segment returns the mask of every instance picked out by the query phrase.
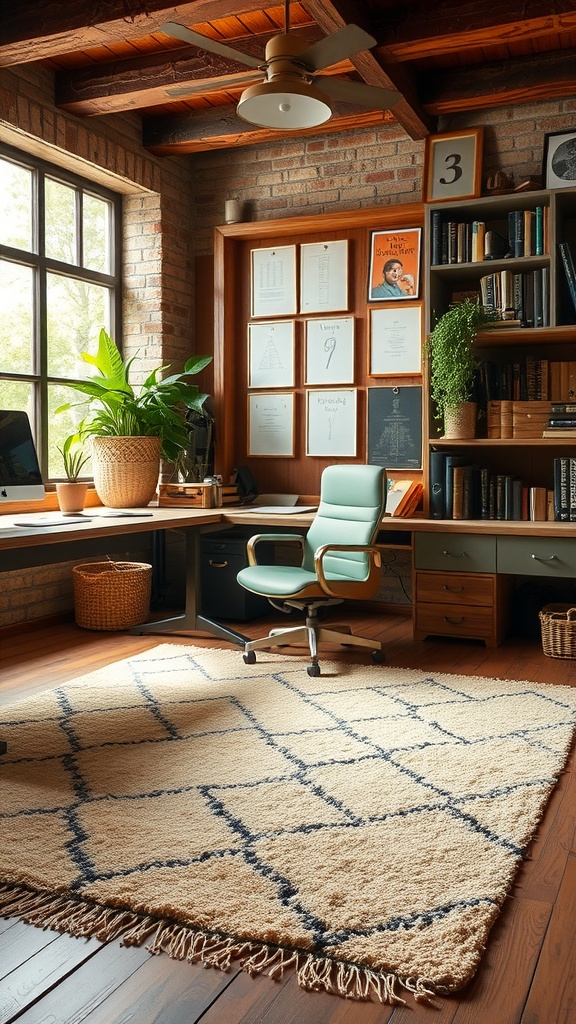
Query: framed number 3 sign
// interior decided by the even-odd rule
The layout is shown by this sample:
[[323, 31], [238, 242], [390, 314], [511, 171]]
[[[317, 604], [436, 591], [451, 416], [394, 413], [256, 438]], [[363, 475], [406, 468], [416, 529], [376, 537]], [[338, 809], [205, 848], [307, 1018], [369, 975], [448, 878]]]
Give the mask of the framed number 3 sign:
[[426, 137], [424, 160], [423, 187], [423, 198], [425, 202], [436, 202], [445, 200], [475, 198], [479, 196], [481, 191], [483, 128], [470, 129]]

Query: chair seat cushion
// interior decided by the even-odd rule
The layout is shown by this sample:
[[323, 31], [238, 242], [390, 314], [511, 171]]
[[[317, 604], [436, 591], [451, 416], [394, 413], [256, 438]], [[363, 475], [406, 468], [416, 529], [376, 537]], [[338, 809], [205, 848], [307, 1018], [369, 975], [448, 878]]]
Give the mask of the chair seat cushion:
[[[244, 567], [238, 574], [237, 578], [239, 583], [249, 591], [266, 596], [284, 598], [302, 595], [309, 596], [325, 596], [317, 581], [316, 574], [299, 567], [290, 566], [262, 565]], [[337, 579], [347, 579], [330, 573], [330, 578]]]

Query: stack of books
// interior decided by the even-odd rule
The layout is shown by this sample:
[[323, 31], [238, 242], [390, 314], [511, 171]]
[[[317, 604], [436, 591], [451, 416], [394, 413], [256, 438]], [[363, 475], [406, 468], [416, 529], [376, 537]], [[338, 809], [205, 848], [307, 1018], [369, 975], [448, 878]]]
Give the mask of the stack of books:
[[553, 402], [551, 405], [551, 410], [547, 425], [541, 434], [545, 438], [574, 438], [576, 441], [576, 403], [564, 402]]

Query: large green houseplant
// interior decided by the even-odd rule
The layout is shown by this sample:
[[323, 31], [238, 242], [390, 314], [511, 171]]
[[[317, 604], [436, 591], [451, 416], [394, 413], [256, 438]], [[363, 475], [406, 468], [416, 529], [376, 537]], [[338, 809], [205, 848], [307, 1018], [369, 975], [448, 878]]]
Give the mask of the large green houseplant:
[[[124, 360], [114, 341], [103, 328], [100, 332], [96, 356], [84, 351], [82, 358], [98, 372], [84, 380], [73, 381], [68, 386], [86, 397], [80, 403], [66, 403], [57, 411], [63, 411], [77, 405], [88, 405], [82, 424], [83, 437], [92, 437], [92, 451], [95, 486], [101, 500], [112, 507], [131, 507], [148, 504], [156, 491], [161, 457], [175, 465], [190, 442], [185, 413], [189, 410], [200, 412], [208, 396], [189, 380], [190, 376], [199, 373], [211, 362], [212, 356], [195, 356], [186, 361], [182, 372], [161, 377], [170, 367], [166, 365], [154, 369], [140, 386], [133, 386], [130, 378], [136, 356]], [[118, 461], [125, 463], [118, 470]]]
[[473, 437], [475, 425], [474, 384], [479, 363], [474, 346], [478, 330], [493, 325], [497, 313], [467, 298], [459, 302], [451, 304], [447, 311], [438, 319], [427, 340], [426, 351], [428, 356], [430, 393], [438, 418], [442, 420], [446, 437]]

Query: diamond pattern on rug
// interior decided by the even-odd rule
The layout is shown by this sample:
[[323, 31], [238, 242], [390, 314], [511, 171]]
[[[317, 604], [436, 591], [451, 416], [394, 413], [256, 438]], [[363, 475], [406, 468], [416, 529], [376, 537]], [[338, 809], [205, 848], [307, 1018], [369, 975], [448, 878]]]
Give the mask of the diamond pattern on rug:
[[[296, 959], [301, 984], [395, 1001], [395, 982], [422, 993], [455, 991], [469, 981], [570, 748], [576, 717], [576, 691], [568, 687], [324, 662], [322, 677], [308, 678], [298, 660], [272, 655], [248, 668], [237, 653], [166, 644], [44, 694], [3, 708], [0, 727], [10, 746], [0, 765], [3, 799], [0, 814], [0, 903], [9, 911], [41, 923], [108, 937], [107, 927], [133, 928], [129, 941], [143, 941], [158, 925], [155, 948], [221, 965], [234, 954], [251, 970]], [[69, 904], [46, 909], [59, 892]]]

